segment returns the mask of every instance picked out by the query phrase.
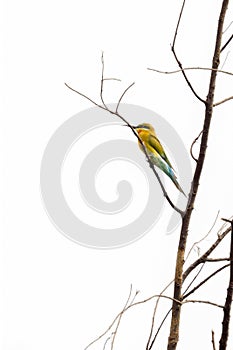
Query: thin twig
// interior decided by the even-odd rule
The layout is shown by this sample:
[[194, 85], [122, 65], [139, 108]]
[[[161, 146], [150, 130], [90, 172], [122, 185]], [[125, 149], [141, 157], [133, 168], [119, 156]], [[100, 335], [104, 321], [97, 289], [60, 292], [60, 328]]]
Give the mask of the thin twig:
[[224, 99], [218, 102], [213, 104], [213, 107], [215, 107], [228, 101], [233, 99], [233, 96], [231, 96], [229, 97]]
[[[99, 340], [105, 335], [106, 335], [113, 326], [120, 316], [127, 311], [133, 307], [146, 303], [156, 298], [162, 298], [174, 301], [174, 300], [172, 297], [164, 295], [159, 294], [155, 294], [145, 299], [134, 303], [129, 305], [120, 312], [117, 315], [112, 322], [104, 332], [91, 342], [83, 349], [86, 350], [95, 343]], [[183, 302], [176, 300], [175, 301], [181, 304]]]
[[136, 291], [134, 296], [131, 301], [129, 305], [129, 302], [131, 297], [132, 289], [132, 284], [130, 287], [130, 292], [127, 300], [120, 316], [119, 316], [117, 324], [114, 333], [113, 331], [113, 336], [111, 344], [111, 350], [113, 349], [114, 344], [115, 340], [119, 327], [122, 317], [124, 313], [124, 311], [127, 307], [128, 306], [133, 304], [135, 299], [139, 292], [140, 291]]
[[[201, 272], [204, 267], [204, 263], [203, 263], [199, 270], [196, 274], [192, 280], [186, 288], [183, 294], [185, 294], [189, 289], [197, 278]], [[184, 299], [184, 296], [183, 297]]]
[[173, 39], [172, 47], [176, 46], [175, 45], [176, 40], [177, 36], [180, 23], [184, 8], [185, 4], [185, 0], [183, 0], [182, 6], [180, 11], [176, 27]]
[[225, 218], [221, 218], [222, 221], [226, 222], [231, 224], [232, 222], [233, 221]]
[[123, 98], [126, 93], [135, 83], [134, 81], [133, 83], [128, 86], [124, 91], [120, 97], [117, 104], [116, 110], [115, 111], [117, 115], [118, 113], [118, 109], [121, 102]]
[[106, 339], [106, 340], [104, 344], [103, 350], [105, 350], [108, 342], [110, 341], [112, 335], [110, 336]]
[[[154, 342], [156, 338], [159, 331], [158, 329], [156, 333], [156, 334], [151, 342], [151, 340], [153, 333], [154, 325], [155, 321], [155, 317], [158, 306], [160, 300], [160, 296], [156, 301], [156, 303], [153, 312], [152, 320], [151, 325], [150, 332], [147, 343], [146, 348], [146, 350], [150, 350], [153, 345]], [[161, 291], [160, 295], [164, 295], [163, 294], [171, 285], [174, 281], [174, 279]], [[150, 346], [150, 341], [151, 343], [151, 345]]]
[[196, 291], [198, 289], [210, 279], [221, 271], [230, 266], [230, 264], [227, 264], [218, 269], [207, 277], [196, 286], [190, 291], [187, 293], [183, 295], [183, 299], [185, 299], [190, 295]]
[[232, 20], [230, 23], [223, 32], [224, 35], [231, 26], [233, 22]]
[[205, 236], [203, 237], [198, 241], [194, 242], [187, 255], [185, 259], [185, 261], [186, 263], [189, 256], [194, 248], [196, 246], [202, 242], [209, 236], [213, 229], [216, 224], [217, 220], [219, 216], [220, 211], [218, 210], [217, 214], [211, 227], [207, 233], [208, 234], [203, 235]]
[[186, 300], [181, 304], [192, 303], [202, 303], [207, 304], [218, 307], [219, 308], [223, 308], [221, 309], [225, 308], [221, 305], [210, 301], [198, 300]]
[[104, 101], [103, 94], [103, 90], [104, 74], [104, 55], [102, 51], [101, 59], [102, 67], [101, 80], [100, 95], [101, 100], [106, 110], [108, 110], [108, 108], [105, 103]]
[[103, 81], [108, 81], [108, 80], [121, 82], [121, 79], [115, 78], [103, 78]]
[[136, 297], [139, 293], [138, 289], [135, 293], [135, 294], [131, 301], [129, 305], [130, 305], [134, 304]]
[[223, 70], [223, 68], [225, 65], [227, 61], [228, 57], [230, 53], [230, 51], [228, 51], [224, 60], [221, 66], [221, 70]]
[[[158, 181], [163, 192], [164, 197], [166, 198], [171, 207], [181, 215], [182, 218], [185, 214], [185, 211], [183, 211], [174, 205], [174, 204], [171, 200], [166, 191], [159, 176], [155, 170], [154, 167], [153, 162], [152, 164], [151, 160], [149, 161], [150, 157], [148, 160], [149, 155], [147, 158], [151, 168]], [[142, 144], [144, 147], [145, 148], [144, 144]]]
[[229, 227], [220, 235], [218, 235], [218, 237], [216, 240], [206, 252], [189, 266], [184, 272], [183, 275], [183, 282], [191, 272], [200, 264], [205, 262], [208, 257], [216, 248], [219, 244], [226, 236], [231, 230]]
[[[216, 72], [225, 74], [233, 76], [233, 73], [231, 72], [217, 69], [202, 67], [185, 67], [187, 68], [182, 68], [178, 70], [168, 71], [163, 71], [155, 69], [149, 68], [147, 68], [148, 70], [158, 72], [156, 73], [169, 74], [173, 74], [186, 71], [187, 70], [201, 70], [216, 71]], [[215, 107], [232, 99], [233, 99], [233, 96], [230, 97], [223, 100], [213, 104], [213, 107]], [[197, 161], [196, 158], [195, 158], [192, 156], [195, 161]], [[196, 93], [191, 89], [194, 93], [196, 96]], [[199, 96], [198, 98], [200, 99]], [[203, 103], [203, 100], [202, 101]]]
[[151, 68], [147, 68], [148, 70], [163, 74], [175, 74], [183, 71], [192, 70], [201, 70], [212, 71], [216, 71], [216, 72], [225, 74], [233, 76], [233, 73], [231, 72], [220, 69], [217, 69], [205, 67], [187, 67], [180, 69], [176, 70], [168, 71], [159, 70]]
[[201, 130], [201, 131], [196, 138], [195, 138], [190, 147], [190, 153], [192, 158], [197, 162], [198, 161], [197, 158], [194, 157], [193, 152], [193, 148], [195, 144], [198, 140], [202, 134], [203, 132], [203, 130]]
[[209, 258], [205, 259], [205, 262], [219, 262], [226, 261], [230, 261], [230, 257], [228, 258]]
[[185, 4], [185, 0], [183, 0], [182, 6], [180, 12], [176, 27], [175, 32], [171, 49], [178, 65], [181, 70], [184, 77], [189, 87], [198, 100], [205, 104], [207, 102], [204, 100], [197, 94], [187, 76], [184, 70], [183, 71], [183, 67], [176, 54], [175, 49], [175, 45], [177, 36], [180, 23], [184, 8]]
[[215, 335], [213, 330], [211, 331], [212, 335], [212, 338], [211, 339], [213, 347], [213, 350], [216, 350], [215, 339]]
[[221, 52], [227, 47], [233, 38], [233, 33], [231, 36], [223, 46], [220, 51]]
[[79, 95], [86, 99], [96, 106], [104, 110], [106, 110], [106, 108], [97, 103], [86, 95], [82, 93], [77, 90], [76, 90], [70, 86], [66, 83], [64, 83], [67, 88], [68, 88]]
[[111, 350], [113, 350], [115, 340], [116, 336], [121, 320], [124, 313], [124, 311], [128, 305], [129, 301], [131, 297], [132, 291], [132, 283], [130, 286], [130, 290], [129, 295], [125, 304], [122, 311], [123, 311], [119, 317], [118, 320], [113, 336], [111, 344]]
[[206, 104], [206, 101], [199, 96], [194, 89], [185, 72], [183, 69], [182, 65], [177, 56], [175, 50], [174, 52], [174, 48], [172, 48], [173, 53], [178, 65], [179, 65], [179, 66], [186, 81], [190, 89], [197, 99], [203, 103]]
[[[198, 276], [202, 270], [206, 262], [217, 262], [228, 261], [231, 259], [229, 258], [207, 258], [203, 260], [203, 263], [200, 269], [196, 275], [192, 280], [186, 289], [185, 288], [184, 294], [186, 293], [195, 280]], [[207, 237], [212, 230], [216, 222], [218, 215], [217, 215], [216, 219], [212, 227], [204, 238], [203, 238], [198, 242], [195, 243], [199, 243]], [[195, 244], [194, 242], [194, 244], [190, 250], [189, 253], [190, 253], [193, 248]], [[218, 270], [216, 273], [219, 272]], [[228, 266], [230, 265], [225, 265]], [[213, 277], [212, 275], [211, 277]], [[198, 289], [197, 287], [196, 289]], [[219, 215], [219, 212], [218, 213]], [[220, 270], [221, 272], [221, 269]]]
[[152, 340], [150, 345], [148, 345], [148, 348], [145, 349], [148, 350], [146, 349], [151, 350], [159, 333], [165, 321], [169, 315], [172, 309], [171, 307], [167, 312], [160, 324]]

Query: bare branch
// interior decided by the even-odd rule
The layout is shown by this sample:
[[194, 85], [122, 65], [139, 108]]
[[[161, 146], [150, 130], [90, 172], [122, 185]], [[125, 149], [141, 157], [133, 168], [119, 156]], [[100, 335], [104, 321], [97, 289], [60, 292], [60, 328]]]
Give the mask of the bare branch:
[[223, 46], [220, 51], [221, 52], [227, 47], [233, 38], [233, 33], [230, 38], [228, 40]]
[[229, 55], [230, 53], [230, 51], [228, 51], [224, 60], [221, 66], [221, 70], [222, 70], [226, 63]]
[[229, 97], [224, 99], [218, 102], [213, 104], [213, 107], [215, 107], [228, 101], [233, 99], [233, 96], [231, 96]]
[[[233, 76], [233, 73], [228, 71], [221, 70], [212, 68], [200, 67], [185, 67], [187, 68], [182, 68], [178, 70], [170, 71], [163, 71], [155, 69], [149, 68], [147, 68], [148, 70], [158, 72], [156, 73], [169, 74], [173, 74], [186, 71], [187, 70], [201, 70], [216, 71], [216, 72], [225, 74]], [[215, 107], [232, 99], [233, 99], [233, 96], [230, 97], [223, 100], [213, 104], [213, 107]], [[197, 161], [196, 158], [195, 158], [192, 156], [195, 161]]]
[[227, 219], [225, 218], [221, 218], [222, 221], [232, 224], [232, 220]]
[[197, 99], [203, 103], [206, 104], [206, 101], [199, 96], [194, 89], [185, 72], [180, 61], [179, 60], [174, 49], [174, 47], [172, 47], [172, 49], [173, 53], [179, 67], [180, 67], [180, 71], [181, 70], [184, 77], [190, 89]]
[[228, 258], [209, 258], [205, 259], [205, 262], [219, 262], [226, 261], [230, 261], [230, 257]]
[[231, 72], [219, 69], [210, 68], [206, 67], [186, 67], [181, 69], [170, 71], [164, 71], [151, 68], [147, 68], [148, 70], [163, 74], [175, 74], [183, 71], [192, 70], [200, 70], [213, 71], [213, 70], [219, 73], [221, 73], [233, 76], [233, 73]]
[[[156, 177], [158, 181], [163, 192], [164, 197], [166, 198], [171, 207], [181, 215], [182, 218], [185, 214], [185, 212], [181, 210], [177, 207], [174, 204], [171, 200], [166, 191], [159, 176], [155, 170], [154, 166], [149, 157], [149, 155], [147, 158], [150, 166]], [[144, 152], [145, 154], [146, 152], [146, 148]], [[143, 144], [142, 144], [143, 146], [145, 145]]]
[[180, 23], [184, 8], [185, 4], [185, 0], [183, 0], [182, 6], [180, 12], [177, 23], [174, 35], [172, 46], [173, 47], [175, 46], [176, 38], [177, 36]]
[[202, 134], [203, 132], [203, 130], [201, 130], [201, 131], [198, 135], [194, 140], [191, 145], [190, 150], [191, 157], [197, 162], [197, 158], [194, 157], [193, 152], [193, 148], [195, 144], [198, 140]]
[[[199, 270], [194, 277], [187, 287], [184, 292], [184, 294], [187, 292], [194, 282], [201, 272], [204, 267], [204, 263], [203, 263]], [[183, 297], [184, 299], [184, 296]]]
[[130, 84], [124, 91], [120, 97], [116, 107], [115, 111], [110, 110], [105, 104], [103, 100], [103, 84], [104, 76], [103, 78], [104, 70], [104, 66], [103, 53], [102, 56], [102, 67], [101, 88], [101, 93], [100, 91], [101, 98], [103, 105], [101, 105], [97, 103], [86, 95], [76, 90], [71, 87], [66, 83], [65, 84], [69, 89], [86, 99], [96, 106], [118, 117], [125, 123], [129, 126], [133, 133], [136, 137], [140, 143], [142, 147], [142, 149], [151, 168], [159, 183], [162, 190], [164, 196], [172, 208], [176, 211], [183, 217], [185, 213], [185, 212], [180, 209], [177, 207], [175, 205], [172, 201], [168, 195], [158, 174], [151, 160], [145, 147], [143, 142], [131, 124], [122, 116], [118, 113], [118, 110], [121, 102], [123, 98], [126, 93], [135, 83]]
[[198, 300], [185, 300], [183, 303], [183, 304], [188, 303], [202, 303], [218, 307], [219, 308], [223, 308], [221, 309], [225, 308], [221, 305], [210, 301]]
[[[164, 295], [159, 294], [155, 294], [155, 295], [149, 297], [145, 299], [128, 305], [127, 307], [123, 308], [123, 310], [117, 314], [117, 315], [107, 329], [99, 336], [86, 346], [84, 350], [86, 350], [95, 343], [108, 333], [115, 323], [123, 313], [124, 313], [133, 307], [139, 305], [146, 303], [156, 298], [162, 298], [174, 301], [174, 300], [172, 297]], [[176, 300], [175, 301], [180, 304], [183, 302]]]
[[232, 20], [230, 23], [223, 32], [224, 35], [231, 26], [233, 22]]
[[[125, 304], [123, 308], [122, 312], [119, 317], [118, 320], [113, 336], [111, 344], [111, 350], [113, 350], [113, 348], [116, 336], [121, 320], [124, 313], [124, 311], [128, 305], [129, 301], [131, 297], [132, 291], [132, 283], [130, 286], [130, 290], [129, 295]], [[136, 293], [135, 296], [137, 295]]]
[[224, 269], [230, 266], [230, 264], [227, 264], [223, 266], [215, 271], [202, 281], [195, 287], [190, 291], [187, 293], [183, 295], [183, 299], [185, 299], [190, 295], [196, 291], [198, 289], [210, 279]]
[[126, 93], [135, 83], [134, 81], [133, 83], [128, 86], [124, 91], [120, 97], [117, 104], [116, 111], [114, 112], [118, 113], [118, 109], [121, 102], [123, 98]]
[[100, 95], [101, 100], [106, 110], [108, 110], [108, 109], [104, 101], [103, 96], [103, 90], [104, 74], [104, 55], [102, 51], [101, 59], [102, 67], [101, 80]]
[[[104, 78], [104, 59], [102, 53], [102, 69], [100, 91], [100, 96], [103, 106], [97, 103], [87, 96], [72, 88], [67, 84], [65, 84], [68, 88], [83, 97], [96, 106], [112, 114], [117, 116], [129, 126], [141, 145], [150, 166], [160, 184], [162, 190], [165, 197], [173, 209], [180, 213], [182, 220], [182, 224], [178, 254], [177, 259], [174, 294], [173, 298], [169, 296], [163, 295], [164, 291], [158, 295], [154, 295], [142, 301], [134, 302], [135, 296], [129, 305], [131, 296], [132, 286], [130, 288], [130, 293], [124, 307], [104, 333], [86, 347], [86, 349], [100, 339], [116, 324], [115, 332], [112, 333], [112, 337], [111, 349], [113, 349], [115, 339], [123, 314], [133, 306], [139, 305], [151, 300], [157, 298], [152, 320], [151, 330], [146, 349], [151, 349], [158, 333], [170, 312], [170, 309], [163, 320], [151, 343], [151, 340], [153, 332], [155, 315], [158, 303], [161, 297], [173, 301], [173, 311], [175, 308], [180, 309], [181, 305], [188, 303], [205, 303], [225, 309], [223, 306], [209, 301], [195, 300], [183, 300], [193, 293], [216, 274], [231, 264], [226, 265], [217, 270], [200, 283], [189, 292], [182, 296], [180, 292], [185, 279], [194, 268], [202, 263], [202, 269], [205, 262], [222, 261], [229, 260], [229, 258], [212, 259], [208, 257], [230, 230], [226, 229], [218, 238], [211, 247], [184, 272], [183, 271], [184, 255], [190, 220], [199, 184], [200, 177], [205, 157], [205, 152], [207, 144], [209, 128], [212, 115], [212, 107], [219, 105], [229, 100], [233, 99], [233, 96], [214, 104], [212, 96], [214, 96], [215, 82], [217, 72], [233, 75], [233, 73], [218, 70], [219, 52], [220, 52], [222, 27], [228, 1], [223, 0], [222, 9], [219, 19], [218, 32], [216, 40], [215, 52], [213, 58], [213, 68], [203, 68], [197, 67], [183, 68], [182, 63], [179, 61], [175, 51], [175, 45], [179, 27], [185, 4], [185, 0], [182, 5], [173, 40], [172, 51], [180, 70], [169, 72], [156, 71], [162, 73], [169, 74], [178, 72], [182, 73], [189, 87], [198, 100], [205, 104], [206, 108], [204, 127], [199, 135], [192, 144], [190, 151], [191, 155], [197, 164], [193, 180], [193, 186], [190, 195], [190, 200], [187, 206], [187, 211], [183, 211], [176, 207], [170, 199], [158, 175], [142, 141], [135, 131], [131, 124], [123, 117], [118, 112], [121, 102], [126, 93], [135, 83], [133, 83], [126, 88], [118, 100], [115, 111], [109, 110], [104, 101], [103, 94], [105, 80], [115, 80], [120, 81], [119, 79], [111, 78]], [[192, 69], [211, 70], [211, 75], [207, 100], [202, 99], [195, 91], [185, 72]], [[172, 323], [169, 341], [172, 345], [168, 349], [175, 349], [178, 339], [175, 333], [179, 334], [179, 330], [174, 330], [172, 335]], [[197, 160], [193, 155], [193, 146], [202, 134], [200, 152]], [[174, 321], [173, 326], [177, 322], [179, 328], [179, 310]], [[222, 52], [233, 38], [231, 37], [221, 50]], [[212, 331], [212, 337], [213, 347], [215, 348], [213, 333]], [[110, 336], [105, 343], [104, 349], [107, 343], [111, 338]], [[196, 275], [189, 287], [197, 277]], [[179, 250], [182, 251], [179, 256]], [[156, 70], [147, 68], [150, 70]]]
[[[185, 288], [184, 294], [188, 291], [190, 287], [193, 283], [202, 270], [206, 262], [214, 262], [229, 261], [229, 258], [207, 258], [203, 260], [203, 264], [198, 272], [192, 280], [186, 289]], [[210, 229], [204, 237], [198, 241], [194, 243], [188, 253], [185, 261], [187, 261], [188, 258], [191, 252], [196, 245], [201, 243], [201, 242], [205, 240], [212, 231], [217, 221], [219, 214], [219, 210], [217, 214], [217, 215]], [[220, 231], [222, 229], [221, 227]], [[224, 224], [223, 226], [225, 226]]]
[[172, 45], [171, 48], [172, 51], [178, 65], [189, 87], [197, 99], [201, 101], [202, 103], [206, 104], [206, 101], [201, 98], [196, 92], [193, 87], [186, 74], [181, 63], [178, 58], [175, 49], [175, 45], [178, 31], [180, 23], [184, 8], [185, 4], [185, 0], [183, 0], [183, 1], [177, 24], [175, 31], [175, 32]]
[[147, 348], [146, 346], [146, 350], [150, 350], [152, 349], [156, 339], [165, 321], [170, 313], [172, 309], [173, 308], [170, 308], [164, 317], [157, 330], [151, 342], [151, 344], [148, 344]]
[[[156, 301], [155, 307], [154, 307], [152, 319], [150, 332], [147, 343], [146, 348], [146, 350], [150, 350], [153, 345], [157, 335], [160, 329], [158, 329], [152, 341], [152, 343], [151, 340], [153, 333], [154, 325], [155, 321], [155, 317], [158, 306], [160, 299], [160, 297], [158, 297], [158, 299]], [[161, 291], [160, 295], [164, 295], [163, 294], [171, 285], [174, 281], [174, 279]], [[150, 346], [150, 341], [151, 343], [151, 345]], [[165, 322], [165, 319], [164, 320]]]
[[86, 99], [96, 106], [104, 110], [106, 110], [105, 107], [100, 105], [86, 95], [76, 90], [70, 86], [66, 83], [64, 83], [66, 87], [67, 87], [74, 92]]
[[117, 81], [121, 82], [121, 79], [115, 78], [103, 78], [103, 81], [109, 81], [107, 80], [111, 81], [109, 80], [113, 81]]
[[[146, 350], [151, 350], [153, 347], [155, 341], [158, 335], [158, 334], [162, 327], [165, 321], [170, 313], [172, 309], [173, 308], [170, 308], [164, 317], [154, 336], [154, 337], [149, 347], [146, 348]], [[202, 303], [209, 304], [213, 306], [220, 307], [218, 308], [223, 308], [223, 306], [209, 301], [193, 300], [187, 300], [183, 302], [182, 303], [182, 304], [189, 303], [189, 302], [196, 303]]]
[[[108, 332], [113, 326], [118, 319], [127, 311], [132, 307], [146, 303], [156, 298], [157, 299], [153, 314], [151, 330], [146, 349], [151, 350], [158, 334], [162, 326], [165, 321], [171, 310], [171, 309], [167, 312], [152, 340], [151, 341], [154, 324], [155, 316], [158, 305], [160, 298], [164, 298], [175, 301], [170, 297], [163, 294], [169, 287], [173, 282], [172, 280], [163, 290], [160, 294], [156, 294], [141, 301], [135, 302], [131, 302], [130, 305], [124, 307], [122, 311], [116, 316], [110, 325], [99, 337], [94, 340], [88, 345], [85, 348], [85, 350], [95, 343], [108, 333]], [[208, 259], [203, 257], [210, 255], [209, 254], [213, 251], [213, 247], [217, 248], [216, 247], [227, 234], [229, 232], [229, 228], [220, 235], [217, 240], [203, 256], [198, 260], [200, 261], [197, 265], [204, 261], [200, 260], [211, 261], [223, 261], [223, 258], [217, 259]], [[189, 300], [181, 301], [175, 300], [177, 303], [182, 304], [189, 302], [198, 302], [207, 303], [211, 305], [217, 306], [223, 308], [220, 305], [210, 302], [194, 300]], [[185, 298], [192, 293], [190, 292], [182, 297]], [[224, 219], [225, 222], [230, 220]], [[228, 258], [224, 258], [224, 260], [228, 260]], [[128, 304], [129, 299], [128, 297], [127, 304]], [[224, 267], [225, 269], [229, 264]], [[136, 292], [135, 295], [136, 296], [138, 292]], [[212, 228], [208, 231], [210, 232]], [[112, 335], [114, 335], [114, 331], [113, 333]]]
[[195, 242], [194, 243], [190, 249], [186, 257], [185, 262], [186, 262], [190, 254], [194, 248], [196, 246], [205, 240], [209, 235], [212, 231], [217, 221], [220, 211], [218, 210], [217, 214], [211, 227], [207, 233], [207, 234], [204, 235], [204, 237], [202, 237], [199, 241]]
[[191, 272], [200, 264], [205, 262], [208, 257], [216, 248], [219, 244], [226, 236], [231, 230], [232, 229], [228, 228], [220, 235], [219, 234], [217, 239], [205, 253], [195, 261], [184, 271], [183, 276], [183, 282]]
[[211, 342], [212, 340], [213, 350], [216, 350], [215, 339], [215, 335], [213, 329], [211, 333], [212, 333], [212, 339]]
[[108, 342], [110, 341], [112, 335], [110, 336], [106, 339], [106, 340], [104, 344], [103, 350], [105, 350]]

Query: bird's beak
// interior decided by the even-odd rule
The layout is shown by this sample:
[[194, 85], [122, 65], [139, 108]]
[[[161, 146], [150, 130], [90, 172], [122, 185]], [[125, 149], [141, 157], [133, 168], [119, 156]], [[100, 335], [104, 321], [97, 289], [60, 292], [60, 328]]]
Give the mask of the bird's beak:
[[136, 126], [131, 125], [129, 126], [128, 124], [124, 124], [123, 126], [130, 127], [130, 126], [134, 129], [136, 129]]

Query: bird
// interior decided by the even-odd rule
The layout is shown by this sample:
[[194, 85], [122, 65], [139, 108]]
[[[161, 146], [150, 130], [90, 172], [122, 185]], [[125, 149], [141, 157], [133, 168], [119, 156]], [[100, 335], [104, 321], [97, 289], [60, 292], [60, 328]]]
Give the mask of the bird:
[[[162, 145], [157, 136], [154, 128], [151, 124], [147, 123], [142, 123], [136, 126], [132, 126], [136, 131], [143, 144], [144, 145], [152, 163], [164, 172], [172, 181], [178, 190], [186, 197], [186, 195], [179, 184], [172, 165], [168, 158]], [[138, 139], [138, 144], [141, 150], [144, 152], [143, 146]]]

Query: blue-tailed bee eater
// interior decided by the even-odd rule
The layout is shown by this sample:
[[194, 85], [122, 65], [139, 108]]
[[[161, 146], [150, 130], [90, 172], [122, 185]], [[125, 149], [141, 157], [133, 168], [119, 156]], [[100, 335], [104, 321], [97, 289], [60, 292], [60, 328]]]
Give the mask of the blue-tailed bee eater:
[[[163, 171], [172, 181], [175, 185], [178, 190], [186, 196], [184, 192], [178, 182], [172, 166], [165, 152], [163, 147], [156, 134], [154, 128], [151, 124], [147, 123], [143, 123], [136, 126], [133, 126], [144, 145], [152, 163]], [[138, 140], [139, 147], [143, 152], [143, 148], [140, 142]]]

